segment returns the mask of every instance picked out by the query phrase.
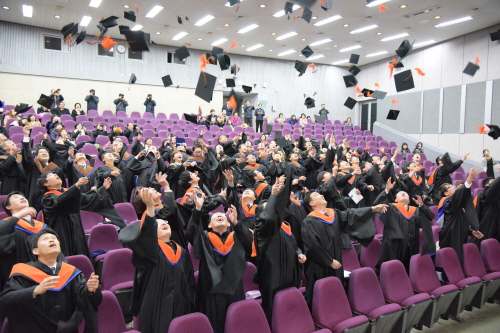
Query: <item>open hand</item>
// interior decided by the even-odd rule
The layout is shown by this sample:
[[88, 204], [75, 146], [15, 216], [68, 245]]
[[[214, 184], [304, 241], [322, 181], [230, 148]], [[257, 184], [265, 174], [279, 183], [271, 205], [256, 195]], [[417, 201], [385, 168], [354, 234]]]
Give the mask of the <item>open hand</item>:
[[112, 181], [110, 177], [108, 177], [104, 179], [103, 186], [106, 190], [108, 190], [112, 184]]
[[59, 276], [51, 276], [47, 277], [35, 288], [33, 292], [33, 296], [44, 294], [47, 290], [52, 289], [55, 287], [58, 282], [60, 278]]

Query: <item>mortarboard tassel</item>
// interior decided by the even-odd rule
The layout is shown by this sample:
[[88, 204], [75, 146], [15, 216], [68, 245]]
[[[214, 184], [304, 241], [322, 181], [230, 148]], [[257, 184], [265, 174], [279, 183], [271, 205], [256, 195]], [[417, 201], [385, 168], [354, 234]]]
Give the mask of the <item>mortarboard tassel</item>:
[[138, 15], [139, 10], [139, 6], [137, 3], [135, 6], [135, 11]]
[[363, 95], [362, 91], [361, 90], [357, 85], [356, 88], [356, 94], [359, 95]]
[[205, 71], [207, 70], [206, 66], [211, 63], [206, 59], [205, 53], [204, 55], [203, 53], [200, 57], [201, 64], [200, 69], [201, 71]]
[[394, 70], [396, 63], [397, 65], [397, 60], [395, 59], [390, 63], [389, 64], [390, 75], [389, 77], [391, 78], [393, 74], [393, 70]]
[[485, 126], [478, 126], [477, 129], [478, 129], [480, 134], [488, 134], [488, 132], [489, 131], [485, 130]]
[[319, 94], [315, 91], [313, 94], [313, 98], [316, 94]]
[[186, 42], [185, 44], [184, 42], [184, 45], [189, 46], [191, 46], [191, 43], [190, 42]]
[[377, 83], [374, 83], [375, 87], [379, 87], [381, 86]]
[[237, 47], [238, 45], [236, 40], [233, 40], [232, 44], [229, 46], [228, 51], [232, 49]]
[[475, 65], [478, 65], [480, 61], [480, 60], [476, 55], [475, 61]]
[[398, 100], [394, 98], [391, 100], [392, 105], [393, 104], [395, 104], [399, 103], [399, 100]]
[[415, 69], [419, 75], [423, 76], [427, 75], [419, 68], [415, 68]]
[[108, 36], [106, 36], [103, 40], [101, 44], [106, 51], [108, 51], [117, 43]]
[[311, 67], [312, 69], [312, 73], [316, 73], [318, 69], [317, 70], [314, 63], [312, 63], [307, 67]]
[[92, 41], [94, 42], [88, 41], [86, 41], [87, 44], [92, 45], [96, 44], [98, 42], [96, 41]]
[[379, 8], [379, 12], [381, 13], [386, 12], [384, 11], [388, 9], [389, 8], [381, 4], [377, 7]]
[[368, 90], [366, 97], [372, 97], [372, 95], [370, 91]]

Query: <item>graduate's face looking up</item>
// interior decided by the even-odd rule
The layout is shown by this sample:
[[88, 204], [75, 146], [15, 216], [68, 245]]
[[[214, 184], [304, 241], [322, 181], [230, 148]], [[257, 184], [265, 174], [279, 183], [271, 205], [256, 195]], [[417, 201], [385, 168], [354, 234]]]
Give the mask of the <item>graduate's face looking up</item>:
[[375, 164], [379, 163], [380, 161], [380, 157], [378, 156], [372, 156], [372, 163]]
[[174, 154], [173, 158], [175, 162], [181, 162], [183, 158], [183, 157], [182, 153], [178, 152]]
[[46, 256], [53, 255], [57, 256], [61, 252], [60, 247], [60, 243], [55, 234], [47, 233], [41, 236], [38, 240], [37, 245], [32, 251], [34, 255], [39, 256], [45, 257]]
[[254, 179], [257, 181], [264, 181], [265, 179], [265, 177], [262, 172], [258, 171], [257, 172], [256, 170]]
[[358, 157], [352, 156], [354, 157], [351, 157], [350, 163], [353, 164], [359, 165], [357, 164], [359, 164], [359, 160]]
[[421, 159], [421, 155], [417, 153], [413, 155], [412, 160], [418, 164], [419, 164]]
[[202, 149], [200, 147], [196, 147], [193, 151], [193, 156], [198, 158], [202, 156]]
[[159, 219], [157, 221], [158, 225], [157, 230], [157, 235], [158, 239], [165, 241], [169, 241], [171, 234], [171, 230], [170, 226], [167, 221]]
[[29, 207], [29, 203], [28, 201], [23, 195], [19, 194], [14, 194], [9, 197], [9, 202], [7, 206], [6, 204], [6, 208], [10, 211], [16, 212], [23, 208], [28, 207]]
[[77, 164], [82, 164], [86, 163], [86, 158], [85, 154], [81, 153], [76, 153], [74, 159]]
[[9, 140], [5, 141], [4, 140], [2, 147], [5, 151], [10, 152], [12, 149], [16, 147], [16, 145], [13, 141]]
[[46, 181], [43, 185], [47, 188], [50, 189], [59, 188], [61, 187], [62, 181], [56, 173], [51, 173], [46, 176]]
[[350, 168], [350, 164], [348, 162], [344, 161], [342, 161], [339, 166], [342, 171], [348, 171]]
[[314, 210], [318, 209], [322, 209], [326, 208], [326, 203], [327, 205], [326, 199], [325, 201], [324, 196], [316, 192], [313, 192], [312, 194], [311, 192], [309, 204], [312, 209]]
[[404, 205], [408, 205], [410, 201], [409, 195], [405, 192], [403, 191], [401, 191], [397, 193], [396, 198], [396, 202]]
[[408, 166], [408, 170], [413, 173], [414, 172], [416, 168], [416, 164], [412, 162], [412, 164], [411, 162]]
[[102, 159], [105, 164], [113, 164], [115, 160], [115, 155], [109, 152], [103, 154]]
[[246, 160], [248, 164], [254, 164], [256, 163], [256, 159], [254, 155], [253, 154], [249, 154], [248, 156], [247, 154]]
[[214, 229], [214, 230], [219, 229], [227, 229], [230, 225], [225, 214], [220, 212], [219, 212], [212, 214], [208, 227]]
[[113, 141], [113, 146], [116, 152], [117, 151], [121, 151], [121, 150], [123, 146], [123, 141], [122, 143], [121, 139], [115, 139], [114, 143]]
[[327, 172], [325, 172], [324, 176], [323, 174], [323, 179], [322, 179], [324, 183], [328, 182], [330, 179], [332, 175], [331, 173]]
[[369, 171], [372, 167], [373, 166], [372, 163], [368, 162], [366, 162], [365, 161], [363, 170], [365, 171]]
[[242, 199], [248, 199], [252, 201], [252, 202], [256, 200], [256, 196], [254, 191], [251, 189], [247, 189], [243, 192], [242, 197]]
[[133, 123], [129, 123], [128, 122], [127, 127], [129, 130], [133, 130], [134, 123], [133, 125]]
[[447, 188], [446, 192], [443, 194], [446, 196], [450, 196], [454, 194], [457, 188], [455, 186], [451, 185], [450, 184]]
[[309, 142], [306, 142], [305, 146], [306, 150], [310, 150], [312, 147], [312, 146], [311, 142], [307, 141]]
[[247, 148], [245, 144], [241, 144], [239, 147], [239, 153], [243, 154], [247, 152]]
[[219, 143], [226, 143], [227, 141], [227, 137], [223, 135], [219, 136], [219, 140], [218, 138]]
[[199, 181], [200, 179], [197, 175], [196, 173], [192, 172], [190, 174], [192, 182], [193, 181]]
[[292, 153], [290, 156], [290, 160], [295, 162], [296, 161], [298, 160], [298, 155], [296, 153]]
[[37, 154], [36, 157], [39, 161], [43, 162], [47, 162], [49, 159], [49, 154], [47, 150], [45, 149], [39, 149]]

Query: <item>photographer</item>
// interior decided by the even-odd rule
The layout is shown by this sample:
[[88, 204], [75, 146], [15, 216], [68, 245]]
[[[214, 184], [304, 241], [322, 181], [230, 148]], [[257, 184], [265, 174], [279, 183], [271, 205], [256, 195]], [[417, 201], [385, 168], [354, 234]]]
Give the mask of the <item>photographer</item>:
[[89, 96], [88, 94], [85, 98], [85, 101], [87, 101], [87, 111], [91, 109], [99, 110], [98, 109], [99, 97], [95, 96], [95, 90], [93, 89], [92, 88], [89, 92]]
[[150, 113], [154, 116], [154, 109], [156, 105], [156, 102], [152, 99], [152, 95], [150, 94], [148, 94], [146, 99], [144, 103], [144, 104], [146, 107], [146, 108], [145, 112], [149, 112]]
[[61, 89], [52, 89], [51, 91], [51, 95], [49, 96], [52, 100], [51, 110], [52, 109], [54, 109], [58, 107], [60, 103], [60, 102], [64, 101], [64, 97], [61, 94]]
[[123, 135], [128, 138], [129, 143], [132, 143], [134, 137], [138, 135], [139, 131], [138, 130], [137, 125], [134, 124], [130, 122], [131, 123], [128, 123], [124, 131]]
[[113, 102], [116, 106], [116, 111], [126, 111], [126, 107], [128, 106], [128, 102], [124, 99], [124, 94], [119, 93], [119, 98], [115, 99]]

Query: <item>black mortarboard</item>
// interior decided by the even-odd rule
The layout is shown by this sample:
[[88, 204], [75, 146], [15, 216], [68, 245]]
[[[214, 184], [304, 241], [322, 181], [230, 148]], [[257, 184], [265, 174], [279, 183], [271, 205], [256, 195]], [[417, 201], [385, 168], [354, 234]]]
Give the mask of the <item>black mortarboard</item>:
[[323, 2], [321, 5], [321, 8], [326, 11], [331, 10], [333, 5], [333, 0], [326, 0], [324, 4]]
[[405, 39], [400, 45], [398, 49], [394, 51], [396, 52], [396, 54], [400, 57], [399, 60], [400, 61], [409, 55], [412, 50], [414, 42], [416, 41], [414, 41], [410, 44], [409, 40]]
[[236, 4], [240, 3], [240, 0], [229, 0], [230, 5], [231, 7], [236, 5]]
[[128, 30], [130, 31], [125, 31], [124, 34], [126, 38], [129, 43], [130, 49], [135, 52], [144, 51], [149, 51], [149, 49], [146, 41], [144, 32], [140, 31], [134, 31]]
[[348, 97], [344, 104], [344, 106], [345, 106], [352, 110], [356, 104], [357, 102], [356, 100], [350, 97]]
[[124, 11], [124, 18], [133, 22], [136, 22], [136, 15], [134, 11]]
[[173, 84], [173, 83], [171, 79], [170, 75], [165, 75], [167, 76], [162, 77], [162, 80], [164, 87], [167, 87]]
[[98, 22], [104, 27], [109, 28], [113, 27], [117, 25], [119, 25], [118, 24], [116, 20], [117, 19], [119, 18], [115, 16], [111, 16], [107, 18]]
[[391, 120], [397, 120], [398, 116], [400, 112], [399, 110], [390, 110], [386, 118], [386, 119]]
[[197, 118], [197, 116], [196, 115], [184, 113], [184, 117], [186, 121], [196, 124], [198, 123]]
[[126, 31], [130, 31], [130, 27], [125, 25], [119, 25], [119, 30], [120, 34], [125, 34]]
[[470, 61], [463, 71], [463, 73], [473, 76], [474, 76], [477, 71], [480, 67], [477, 65], [471, 62]]
[[81, 43], [86, 37], [86, 31], [84, 28], [79, 34], [75, 42], [77, 45]]
[[212, 48], [212, 52], [210, 52], [214, 55], [222, 54], [224, 53], [224, 49], [223, 49], [219, 47], [215, 46]]
[[309, 97], [308, 96], [305, 100], [304, 105], [308, 108], [306, 109], [314, 108], [315, 106], [315, 100], [313, 98]]
[[310, 23], [312, 16], [312, 12], [308, 7], [304, 7], [302, 16], [301, 18], [305, 20], [308, 23]]
[[293, 6], [294, 4], [290, 2], [286, 2], [284, 9], [285, 13], [285, 15], [293, 12]]
[[235, 64], [234, 63], [231, 67], [230, 72], [232, 75], [236, 75], [238, 70], [237, 69], [237, 65]]
[[495, 140], [499, 138], [500, 136], [500, 129], [497, 125], [487, 124], [486, 127], [487, 125], [490, 129], [488, 133], [488, 136], [492, 137]]
[[349, 63], [354, 64], [358, 64], [360, 56], [361, 55], [355, 54], [351, 54], [349, 61]]
[[411, 89], [415, 87], [412, 72], [412, 70], [410, 69], [394, 75], [395, 84], [397, 92], [405, 91]]
[[213, 65], [217, 65], [217, 59], [216, 55], [209, 52], [205, 54], [206, 58], [209, 62], [209, 63]]
[[129, 79], [129, 82], [127, 83], [131, 84], [135, 84], [135, 83], [137, 79], [136, 75], [133, 73], [132, 73]]
[[394, 67], [395, 68], [404, 68], [404, 64], [400, 61], [396, 63]]
[[231, 88], [236, 87], [235, 80], [230, 78], [228, 79], [226, 79], [226, 85], [229, 89], [230, 86]]
[[365, 97], [372, 97], [372, 95], [374, 91], [372, 90], [370, 90], [366, 88], [362, 89], [362, 92]]
[[250, 86], [242, 85], [242, 90], [243, 88], [244, 92], [248, 94], [249, 93], [252, 91], [252, 87]]
[[372, 97], [376, 99], [384, 99], [387, 94], [387, 92], [385, 92], [376, 90], [372, 93]]
[[229, 100], [234, 110], [241, 110], [242, 98], [239, 93], [236, 93], [234, 89], [232, 89], [228, 97]]
[[315, 53], [314, 52], [309, 46], [306, 46], [305, 48], [301, 50], [302, 55], [306, 58], [310, 57], [310, 56]]
[[177, 16], [177, 20], [179, 24], [182, 24], [183, 23], [182, 16], [178, 15]]
[[217, 57], [221, 70], [228, 70], [230, 67], [230, 58], [227, 54], [221, 53], [223, 54], [217, 54]]
[[348, 88], [356, 86], [358, 81], [354, 75], [345, 75], [347, 76], [343, 76], [344, 82], [345, 82], [345, 86]]
[[212, 99], [213, 92], [217, 79], [216, 77], [208, 73], [204, 72], [200, 72], [199, 80], [198, 81], [195, 92], [195, 95], [207, 102], [210, 103]]
[[39, 100], [38, 99], [37, 103], [47, 108], [48, 109], [50, 109], [52, 105], [53, 100], [50, 97], [43, 94], [41, 94]]
[[148, 46], [150, 43], [150, 34], [145, 32], [144, 33], [144, 40]]
[[78, 31], [78, 23], [69, 23], [62, 28], [61, 31], [63, 33], [64, 37], [65, 38], [69, 36], [71, 34], [75, 35]]
[[361, 70], [360, 68], [355, 65], [354, 65], [349, 68], [349, 72], [356, 76]]
[[23, 113], [27, 111], [32, 107], [28, 105], [30, 104], [22, 103], [18, 103], [20, 104], [16, 105], [15, 110], [17, 114]]
[[319, 115], [314, 115], [315, 121], [316, 122], [324, 124], [324, 123], [326, 119], [326, 118]]
[[490, 33], [491, 41], [495, 41], [500, 40], [500, 30], [497, 31], [492, 33]]
[[307, 69], [307, 64], [304, 62], [303, 62], [296, 60], [295, 63], [295, 68], [299, 73], [299, 77], [303, 75]]
[[186, 46], [183, 46], [175, 50], [175, 54], [180, 61], [184, 60], [185, 59], [190, 56], [190, 54]]

